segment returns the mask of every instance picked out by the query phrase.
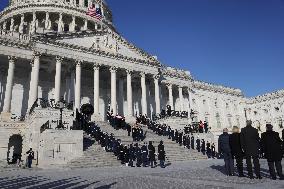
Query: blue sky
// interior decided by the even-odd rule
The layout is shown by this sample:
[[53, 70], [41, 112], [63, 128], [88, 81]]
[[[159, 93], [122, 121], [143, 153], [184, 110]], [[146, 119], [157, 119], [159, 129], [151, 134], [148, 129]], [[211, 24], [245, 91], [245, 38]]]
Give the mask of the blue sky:
[[[120, 33], [131, 42], [150, 53], [157, 56], [162, 63], [191, 71], [192, 75], [197, 79], [209, 82], [242, 89], [246, 96], [253, 96], [284, 88], [284, 79], [283, 75], [284, 67], [284, 0], [177, 0], [173, 1], [167, 0], [107, 0], [107, 1], [113, 12], [115, 26]], [[8, 0], [1, 0], [0, 10]]]

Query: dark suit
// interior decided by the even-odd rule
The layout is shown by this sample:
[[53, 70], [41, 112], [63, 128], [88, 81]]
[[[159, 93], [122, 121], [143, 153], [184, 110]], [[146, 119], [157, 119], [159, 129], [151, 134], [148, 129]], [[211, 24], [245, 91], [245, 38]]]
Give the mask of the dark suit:
[[238, 133], [234, 133], [230, 135], [229, 140], [231, 151], [233, 156], [236, 160], [236, 162], [238, 170], [239, 176], [243, 176], [243, 160], [244, 154], [241, 147], [240, 136], [240, 134]]
[[234, 173], [234, 162], [233, 160], [231, 151], [229, 143], [229, 134], [227, 133], [223, 133], [223, 134], [219, 136], [218, 143], [219, 153], [220, 153], [224, 156], [225, 166], [227, 174], [228, 175], [233, 175]]
[[277, 173], [279, 177], [283, 178], [284, 177], [282, 173], [282, 167], [281, 162], [283, 154], [282, 149], [282, 142], [280, 138], [278, 133], [273, 131], [267, 131], [261, 135], [261, 147], [262, 151], [265, 155], [266, 160], [267, 158], [270, 174], [273, 179], [276, 179], [276, 176], [274, 164], [276, 167]]
[[260, 178], [260, 169], [259, 158], [258, 160], [260, 146], [259, 139], [258, 130], [254, 128], [251, 126], [247, 126], [241, 130], [241, 145], [246, 157], [247, 168], [249, 177], [253, 177], [253, 175], [251, 159], [253, 159], [254, 169], [255, 173], [258, 178]]

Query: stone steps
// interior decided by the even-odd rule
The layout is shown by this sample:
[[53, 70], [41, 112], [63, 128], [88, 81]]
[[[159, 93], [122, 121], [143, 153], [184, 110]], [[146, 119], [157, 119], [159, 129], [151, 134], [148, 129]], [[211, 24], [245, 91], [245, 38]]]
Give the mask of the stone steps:
[[[170, 140], [165, 136], [160, 136], [155, 133], [151, 130], [150, 131], [147, 127], [143, 127], [144, 133], [147, 132], [145, 141], [140, 142], [133, 142], [132, 136], [128, 136], [127, 130], [117, 130], [110, 126], [110, 124], [106, 122], [97, 122], [102, 131], [110, 134], [113, 133], [116, 139], [121, 139], [123, 145], [128, 145], [134, 143], [138, 143], [141, 145], [147, 142], [152, 141], [157, 153], [157, 147], [162, 139], [165, 147], [166, 154], [166, 158], [167, 162], [179, 162], [193, 160], [208, 159], [203, 154], [194, 150], [190, 150], [181, 146], [174, 141]], [[121, 162], [117, 160], [117, 156], [114, 156], [112, 152], [106, 152], [99, 144], [95, 142], [93, 138], [85, 134], [84, 137], [89, 140], [84, 140], [84, 145], [89, 146], [84, 152], [83, 157], [78, 158], [69, 162], [66, 167], [73, 169], [79, 168], [94, 167], [114, 167], [121, 166]]]

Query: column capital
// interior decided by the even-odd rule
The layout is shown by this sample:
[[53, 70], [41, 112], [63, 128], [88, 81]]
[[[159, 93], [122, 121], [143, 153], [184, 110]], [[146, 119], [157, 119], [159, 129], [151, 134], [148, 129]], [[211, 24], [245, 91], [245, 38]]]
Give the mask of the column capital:
[[173, 85], [174, 84], [168, 83], [166, 83], [166, 86], [170, 89], [172, 89]]
[[116, 73], [117, 71], [117, 67], [113, 66], [109, 68], [109, 69], [111, 73]]
[[146, 77], [146, 73], [145, 72], [141, 72], [139, 73], [142, 78], [145, 78]]
[[99, 70], [101, 65], [97, 63], [96, 63], [94, 64], [93, 65], [93, 69], [95, 70]]
[[81, 67], [81, 66], [83, 62], [82, 60], [77, 60], [75, 61], [76, 67]]
[[131, 69], [127, 69], [126, 72], [127, 74], [132, 75], [133, 74], [133, 70]]
[[8, 56], [9, 63], [11, 61], [16, 61], [17, 59], [17, 57], [13, 56]]
[[158, 80], [162, 77], [161, 76], [160, 74], [156, 74], [158, 75], [153, 75], [153, 78], [157, 80]]
[[33, 59], [37, 57], [43, 56], [42, 55], [42, 53], [38, 51], [34, 51], [33, 54]]
[[64, 58], [65, 57], [60, 56], [56, 56], [56, 61], [58, 61], [62, 62]]

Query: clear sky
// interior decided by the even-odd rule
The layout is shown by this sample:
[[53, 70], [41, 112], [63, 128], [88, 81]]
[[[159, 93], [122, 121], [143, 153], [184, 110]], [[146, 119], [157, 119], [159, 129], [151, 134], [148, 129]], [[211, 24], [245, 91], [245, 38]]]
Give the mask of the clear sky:
[[[176, 0], [172, 1], [168, 0], [106, 0], [113, 12], [114, 22], [117, 29], [125, 38], [151, 54], [156, 55], [162, 63], [183, 69], [190, 70], [194, 78], [212, 83], [221, 84], [242, 89], [246, 96], [254, 96], [284, 88], [284, 0]], [[8, 0], [0, 0], [0, 9], [2, 10]]]

